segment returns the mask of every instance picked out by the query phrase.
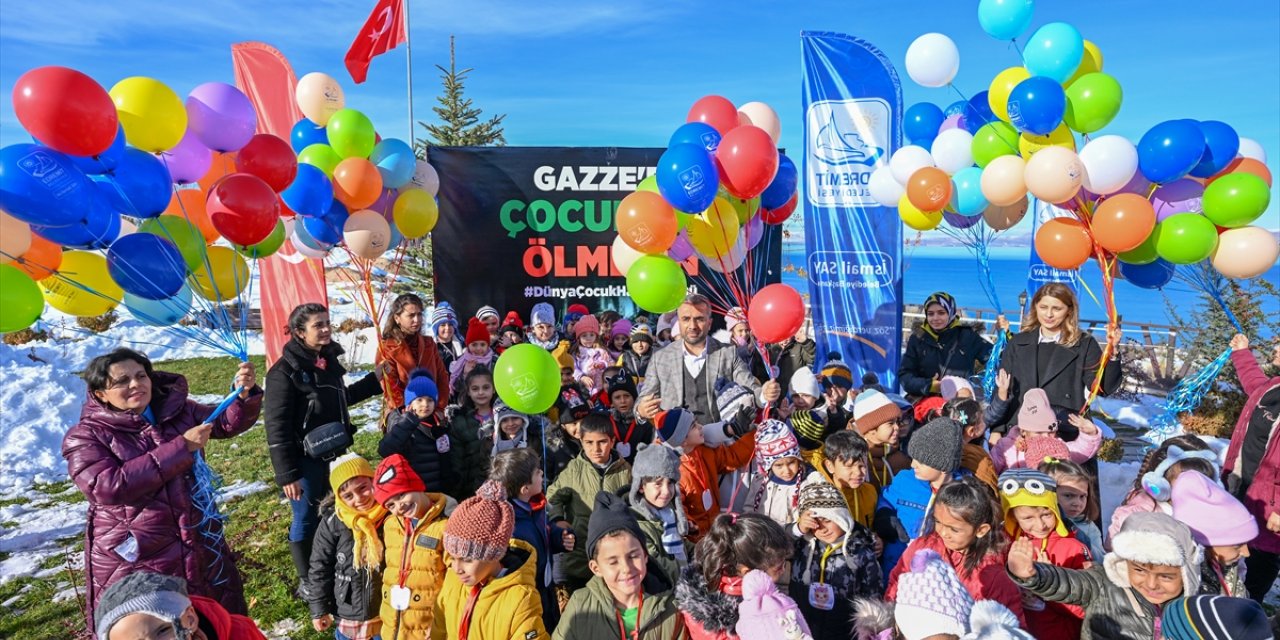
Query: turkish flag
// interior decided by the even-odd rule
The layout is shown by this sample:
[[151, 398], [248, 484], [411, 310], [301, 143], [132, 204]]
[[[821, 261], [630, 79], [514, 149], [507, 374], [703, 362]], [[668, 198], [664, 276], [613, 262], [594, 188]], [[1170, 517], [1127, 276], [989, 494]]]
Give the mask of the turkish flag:
[[379, 0], [372, 12], [353, 42], [344, 59], [347, 68], [355, 83], [360, 84], [366, 80], [368, 68], [373, 58], [394, 48], [406, 40], [406, 32], [402, 0]]

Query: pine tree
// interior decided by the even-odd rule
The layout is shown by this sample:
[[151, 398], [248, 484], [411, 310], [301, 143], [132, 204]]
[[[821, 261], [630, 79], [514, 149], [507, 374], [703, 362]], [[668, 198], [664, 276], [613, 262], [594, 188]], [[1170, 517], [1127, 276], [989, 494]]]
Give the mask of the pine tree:
[[[453, 36], [450, 42], [450, 64], [448, 69], [436, 64], [441, 74], [443, 93], [437, 99], [440, 105], [432, 108], [442, 123], [438, 124], [419, 123], [429, 134], [436, 145], [445, 146], [501, 146], [506, 145], [502, 123], [507, 114], [494, 116], [483, 122], [480, 121], [482, 110], [474, 106], [471, 99], [464, 97], [464, 82], [473, 68], [457, 70]], [[426, 140], [418, 142], [418, 157], [425, 157], [428, 144]]]

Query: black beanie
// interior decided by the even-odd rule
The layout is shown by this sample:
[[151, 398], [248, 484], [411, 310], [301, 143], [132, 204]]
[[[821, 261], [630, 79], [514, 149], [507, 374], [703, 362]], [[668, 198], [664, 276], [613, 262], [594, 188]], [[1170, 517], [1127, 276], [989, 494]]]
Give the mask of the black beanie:
[[645, 537], [625, 498], [610, 492], [601, 490], [596, 496], [595, 505], [590, 517], [586, 549], [588, 559], [594, 559], [597, 542], [608, 534], [621, 530], [625, 530], [635, 536], [643, 545]]

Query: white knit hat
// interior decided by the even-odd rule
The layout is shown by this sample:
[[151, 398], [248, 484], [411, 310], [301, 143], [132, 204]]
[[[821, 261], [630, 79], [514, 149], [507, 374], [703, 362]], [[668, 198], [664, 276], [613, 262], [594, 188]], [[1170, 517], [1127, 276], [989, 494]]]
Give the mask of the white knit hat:
[[963, 636], [968, 632], [970, 612], [973, 606], [972, 596], [960, 581], [955, 571], [937, 552], [930, 549], [921, 549], [912, 557], [908, 571], [901, 574], [899, 578], [895, 616], [899, 629], [906, 640], [919, 640], [940, 634]]
[[805, 394], [817, 398], [821, 398], [823, 394], [820, 385], [811, 369], [807, 367], [801, 367], [794, 372], [790, 382], [791, 391], [794, 393]]
[[961, 637], [961, 640], [1035, 640], [1034, 636], [1021, 629], [1016, 615], [1001, 603], [990, 600], [982, 600], [974, 604], [969, 619], [970, 633]]

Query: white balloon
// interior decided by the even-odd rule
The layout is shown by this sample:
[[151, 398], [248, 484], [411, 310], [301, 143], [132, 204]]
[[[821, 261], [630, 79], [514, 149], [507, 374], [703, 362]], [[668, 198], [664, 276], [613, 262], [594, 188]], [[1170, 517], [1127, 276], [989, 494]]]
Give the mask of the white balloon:
[[765, 103], [756, 101], [744, 104], [738, 108], [740, 122], [745, 117], [746, 123], [760, 128], [768, 133], [776, 145], [779, 141], [781, 133], [781, 125], [780, 120], [775, 110]]
[[872, 173], [868, 183], [868, 187], [872, 198], [881, 205], [887, 207], [897, 207], [902, 197], [905, 193], [905, 187], [896, 181], [889, 167], [883, 165]]
[[958, 172], [973, 165], [972, 149], [973, 135], [961, 128], [954, 128], [939, 133], [932, 143], [931, 154], [937, 167], [949, 175], [953, 175]]
[[1138, 154], [1134, 145], [1128, 139], [1118, 135], [1104, 135], [1089, 141], [1078, 154], [1086, 170], [1082, 184], [1083, 188], [1099, 195], [1109, 195], [1118, 191], [1130, 181], [1138, 170]]
[[1253, 139], [1242, 137], [1239, 140], [1239, 145], [1238, 154], [1244, 157], [1254, 159], [1266, 164], [1266, 152], [1260, 143]]
[[629, 246], [623, 239], [619, 234], [612, 243], [611, 255], [613, 262], [619, 273], [625, 276], [635, 261], [646, 254], [638, 251]]
[[433, 197], [437, 197], [439, 189], [439, 177], [437, 172], [434, 167], [424, 160], [419, 160], [416, 164], [414, 175], [410, 182], [411, 186], [427, 191]]
[[310, 258], [324, 259], [327, 254], [326, 250], [313, 249], [296, 238], [296, 230], [295, 234], [289, 238], [292, 245], [297, 253]]
[[914, 145], [908, 145], [897, 150], [891, 157], [889, 166], [895, 180], [904, 187], [916, 171], [922, 168], [935, 166], [934, 160], [929, 151], [920, 146]]
[[917, 38], [910, 46], [906, 54], [905, 65], [909, 76], [919, 85], [932, 88], [942, 87], [950, 84], [957, 74], [959, 66], [959, 52], [955, 43], [946, 35], [939, 33], [928, 33]]
[[747, 253], [747, 251], [744, 247], [744, 241], [742, 233], [740, 232], [738, 239], [728, 253], [721, 257], [717, 258], [709, 258], [699, 254], [703, 264], [708, 268], [719, 273], [727, 273], [735, 271], [744, 264]]

